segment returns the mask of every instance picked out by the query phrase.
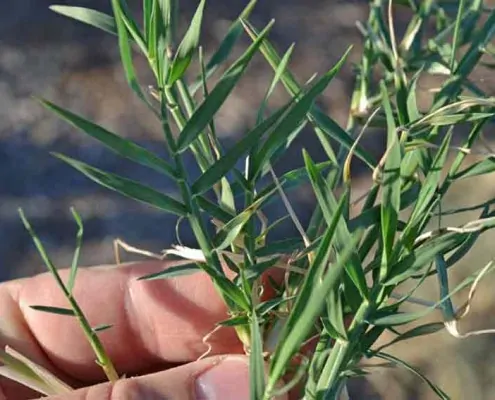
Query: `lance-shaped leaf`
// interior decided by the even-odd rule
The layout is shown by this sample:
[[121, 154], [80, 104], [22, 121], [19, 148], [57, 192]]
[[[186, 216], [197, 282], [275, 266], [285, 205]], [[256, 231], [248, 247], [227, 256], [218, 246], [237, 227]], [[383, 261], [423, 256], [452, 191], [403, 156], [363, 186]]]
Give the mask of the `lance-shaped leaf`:
[[177, 176], [170, 165], [155, 154], [148, 150], [136, 144], [129, 140], [125, 139], [86, 119], [44, 99], [39, 99], [40, 103], [45, 107], [75, 127], [102, 143], [109, 149], [119, 155], [142, 165], [153, 169], [158, 172], [163, 173], [173, 178]]
[[[457, 293], [472, 284], [478, 277], [480, 271], [476, 271], [465, 279], [445, 296], [435, 303], [431, 302], [431, 305], [420, 310], [421, 311], [404, 313], [395, 311], [391, 312], [385, 308], [378, 311], [372, 316], [370, 316], [369, 321], [371, 324], [379, 326], [395, 326], [407, 324], [417, 320], [427, 315], [433, 311], [439, 309], [450, 299]], [[484, 273], [490, 272], [494, 270], [495, 264], [490, 264], [490, 266]], [[389, 307], [395, 306], [393, 305]]]
[[299, 348], [312, 328], [316, 318], [320, 315], [328, 294], [340, 281], [344, 268], [357, 242], [357, 235], [348, 242], [346, 246], [339, 255], [338, 260], [335, 264], [328, 266], [332, 249], [332, 245], [336, 232], [337, 227], [340, 223], [345, 201], [341, 201], [335, 211], [333, 218], [326, 231], [313, 261], [306, 274], [303, 282], [299, 289], [297, 298], [292, 308], [291, 312], [280, 333], [278, 343], [271, 362], [267, 388], [270, 393], [282, 377], [292, 357]]
[[120, 193], [126, 196], [155, 207], [180, 216], [187, 216], [187, 209], [182, 203], [156, 190], [132, 180], [110, 173], [100, 170], [89, 165], [57, 153], [53, 153], [54, 156], [60, 159], [79, 171], [95, 182], [103, 186]]
[[198, 77], [193, 84], [192, 83], [189, 89], [192, 95], [203, 85], [203, 79], [206, 80], [211, 77], [218, 67], [226, 61], [237, 43], [243, 31], [242, 20], [246, 20], [257, 2], [257, 0], [251, 0], [241, 13], [234, 23], [230, 27], [227, 33], [206, 65], [203, 76]]
[[207, 170], [202, 174], [192, 186], [193, 193], [200, 194], [209, 189], [228, 172], [235, 166], [241, 157], [245, 154], [253, 147], [258, 144], [261, 137], [267, 133], [287, 115], [293, 102], [292, 101], [268, 118], [259, 124], [253, 129]]
[[285, 144], [289, 133], [293, 131], [301, 122], [311, 108], [317, 96], [321, 94], [332, 80], [340, 69], [345, 61], [350, 50], [350, 48], [334, 67], [325, 74], [305, 93], [296, 99], [296, 103], [290, 112], [261, 146], [259, 151], [254, 157], [250, 174], [250, 178], [254, 179], [270, 159], [277, 150]]
[[432, 334], [444, 329], [445, 329], [444, 323], [440, 322], [433, 322], [417, 326], [399, 335], [389, 342], [382, 345], [379, 348], [372, 350], [378, 352], [397, 343], [414, 338]]
[[233, 63], [229, 69], [225, 72], [209, 95], [193, 114], [180, 134], [177, 143], [177, 150], [179, 153], [185, 151], [211, 121], [216, 113], [220, 108], [236, 85], [239, 80], [244, 73], [249, 63], [261, 44], [273, 24], [272, 20], [263, 31], [259, 38], [250, 46], [242, 56]]
[[[147, 103], [147, 101], [140, 87], [133, 64], [132, 51], [129, 40], [128, 23], [126, 26], [126, 16], [119, 0], [111, 0], [111, 2], [115, 18], [117, 28], [120, 54], [122, 65], [124, 70], [127, 82], [130, 87], [138, 96], [140, 98]], [[146, 45], [143, 50], [144, 54], [147, 53]]]
[[381, 181], [383, 186], [381, 208], [381, 225], [383, 246], [380, 273], [380, 280], [385, 279], [388, 271], [392, 263], [392, 253], [399, 217], [401, 194], [401, 180], [400, 176], [401, 152], [397, 130], [391, 106], [386, 87], [384, 81], [381, 84], [381, 90], [383, 105], [387, 119], [387, 149], [384, 155], [385, 159]]
[[421, 272], [424, 267], [434, 260], [435, 257], [439, 254], [445, 254], [461, 245], [469, 234], [467, 233], [449, 233], [429, 240], [414, 250], [414, 252], [404, 257], [398, 262], [390, 267], [389, 274], [382, 284], [389, 286], [392, 285], [396, 285], [408, 278]]
[[102, 325], [98, 325], [92, 328], [93, 332], [98, 333], [111, 329], [114, 326], [110, 324], [100, 324]]
[[[308, 119], [315, 125], [319, 127], [326, 134], [348, 149], [352, 148], [354, 141], [349, 134], [336, 123], [336, 122], [323, 112], [315, 105], [313, 105], [308, 115]], [[266, 38], [260, 50], [273, 69], [276, 70], [281, 62], [281, 58], [271, 43]], [[281, 79], [289, 94], [294, 97], [302, 89], [292, 74], [288, 69], [282, 75]], [[377, 164], [371, 155], [362, 148], [359, 144], [355, 151], [356, 155], [372, 168]], [[253, 40], [259, 39], [259, 33], [247, 20], [244, 26], [247, 32]]]
[[495, 156], [489, 156], [457, 173], [454, 177], [454, 179], [463, 179], [476, 176], [483, 175], [491, 173], [495, 171]]
[[112, 34], [117, 35], [117, 28], [113, 17], [99, 11], [82, 7], [59, 5], [52, 5], [48, 8], [55, 12], [62, 15], [95, 27]]
[[222, 250], [231, 245], [238, 237], [241, 233], [243, 228], [252, 216], [271, 195], [272, 193], [269, 192], [264, 195], [257, 198], [255, 200], [250, 206], [237, 215], [221, 228], [215, 240], [217, 250]]
[[148, 280], [169, 279], [177, 277], [182, 276], [190, 275], [199, 272], [201, 272], [201, 268], [195, 264], [191, 264], [190, 261], [181, 261], [180, 263], [186, 262], [186, 265], [176, 265], [169, 267], [162, 271], [151, 274], [138, 278], [138, 280]]
[[406, 369], [413, 373], [427, 384], [435, 393], [440, 398], [444, 400], [450, 400], [449, 396], [437, 386], [433, 383], [423, 374], [415, 368], [408, 364], [404, 361], [396, 357], [386, 353], [380, 352], [381, 353], [374, 354], [374, 356], [393, 363], [397, 365], [401, 366]]
[[434, 198], [441, 179], [441, 174], [447, 158], [451, 136], [450, 132], [445, 137], [440, 148], [424, 181], [422, 182], [421, 189], [406, 228], [403, 235], [407, 244], [414, 241], [420, 229], [424, 226], [426, 221], [429, 217], [431, 208], [435, 205]]
[[76, 316], [75, 312], [71, 309], [67, 308], [48, 306], [38, 305], [33, 305], [29, 307], [35, 310], [44, 312], [58, 315], [71, 316]]
[[189, 65], [195, 52], [199, 45], [204, 6], [205, 6], [206, 0], [201, 0], [191, 22], [191, 23], [182, 41], [179, 46], [171, 67], [167, 81], [167, 85], [171, 86], [179, 79], [183, 76]]
[[[258, 117], [257, 118], [259, 122], [262, 118], [268, 105], [269, 98], [270, 98], [274, 90], [279, 82], [282, 75], [287, 68], [289, 61], [295, 46], [293, 43], [286, 52], [283, 56], [280, 63], [275, 71], [274, 76], [266, 93], [259, 108], [258, 113]], [[293, 96], [294, 98], [298, 96]]]
[[69, 278], [67, 284], [67, 290], [72, 294], [78, 269], [79, 260], [80, 252], [82, 246], [82, 242], [84, 230], [82, 221], [79, 215], [74, 208], [71, 208], [71, 212], [76, 223], [78, 227], [78, 230], [76, 236], [76, 244], [70, 270]]
[[[329, 225], [335, 217], [338, 204], [330, 188], [327, 183], [316, 168], [308, 153], [304, 151], [303, 155], [305, 163], [318, 203], [322, 210], [325, 219]], [[350, 261], [346, 267], [346, 271], [355, 286], [359, 291], [358, 297], [368, 298], [368, 288], [361, 263], [357, 254], [354, 250], [350, 257]], [[336, 228], [336, 236], [335, 247], [338, 251], [342, 251], [352, 239], [353, 235], [350, 232], [345, 220], [342, 215]], [[347, 295], [347, 300], [350, 300], [352, 286], [348, 285], [346, 289], [348, 290]], [[355, 298], [356, 303], [361, 299]]]

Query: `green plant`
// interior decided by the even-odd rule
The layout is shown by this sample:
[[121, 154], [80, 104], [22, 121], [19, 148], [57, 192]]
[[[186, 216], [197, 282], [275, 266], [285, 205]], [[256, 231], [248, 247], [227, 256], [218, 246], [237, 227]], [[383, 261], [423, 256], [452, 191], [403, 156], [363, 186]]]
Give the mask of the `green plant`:
[[[52, 6], [53, 10], [117, 35], [122, 63], [129, 86], [162, 124], [164, 139], [170, 156], [167, 160], [47, 100], [40, 100], [44, 106], [121, 156], [160, 173], [176, 184], [181, 196], [178, 200], [143, 184], [101, 170], [61, 154], [54, 155], [104, 187], [188, 220], [197, 240], [199, 249], [176, 248], [165, 251], [191, 261], [141, 279], [160, 279], [205, 270], [229, 308], [231, 318], [218, 324], [235, 328], [251, 359], [251, 398], [268, 399], [295, 386], [297, 380], [303, 380], [304, 399], [329, 399], [343, 397], [348, 379], [368, 372], [359, 366], [363, 358], [379, 358], [405, 367], [418, 375], [442, 398], [449, 397], [418, 371], [385, 351], [389, 345], [446, 328], [458, 337], [456, 322], [461, 316], [451, 302], [452, 295], [468, 285], [475, 285], [492, 267], [491, 263], [450, 291], [448, 283], [449, 271], [472, 247], [481, 233], [495, 226], [491, 202], [480, 205], [480, 218], [458, 228], [443, 225], [442, 216], [464, 210], [442, 210], [442, 200], [454, 182], [495, 171], [492, 154], [465, 168], [463, 162], [495, 114], [495, 102], [469, 79], [482, 56], [493, 57], [494, 11], [486, 8], [482, 1], [457, 2], [403, 0], [394, 2], [409, 9], [413, 15], [400, 42], [395, 35], [392, 1], [371, 0], [368, 20], [359, 26], [364, 38], [363, 52], [356, 66], [356, 79], [347, 125], [344, 129], [314, 104], [344, 65], [348, 51], [330, 71], [301, 85], [288, 69], [292, 46], [281, 57], [268, 38], [273, 21], [259, 32], [248, 20], [256, 1], [251, 1], [232, 25], [217, 50], [206, 64], [200, 42], [201, 23], [205, 0], [201, 1], [184, 37], [176, 42], [178, 0], [143, 0], [143, 23], [136, 22], [124, 0], [112, 0], [113, 16], [80, 7]], [[256, 125], [230, 149], [224, 149], [216, 135], [215, 116], [257, 53], [261, 53], [274, 70], [273, 79], [259, 108]], [[316, 164], [304, 149], [304, 165], [277, 178], [272, 167], [304, 127], [314, 132], [329, 160]], [[267, 233], [280, 221], [272, 221], [263, 214], [263, 206], [280, 198], [301, 236], [276, 242], [267, 239]], [[308, 227], [302, 227], [284, 193], [308, 180], [318, 201]], [[350, 163], [355, 156], [365, 163], [374, 178], [356, 217], [352, 216]], [[371, 125], [386, 129], [386, 152], [377, 161], [360, 142]], [[283, 268], [287, 275], [272, 299], [260, 302], [261, 276], [270, 268]], [[444, 75], [429, 105], [420, 109], [416, 98], [418, 79], [427, 74]], [[142, 89], [133, 65], [134, 50], [145, 55], [156, 82], [150, 93]], [[60, 282], [71, 302], [72, 310], [37, 306], [38, 310], [78, 315], [92, 343], [98, 343], [96, 333], [85, 320], [69, 290]], [[419, 286], [435, 276], [439, 279], [440, 299], [431, 303], [412, 297]], [[268, 113], [269, 97], [280, 82], [292, 98], [281, 108]], [[443, 320], [398, 331], [397, 326], [414, 323], [436, 308], [442, 310]], [[228, 61], [232, 50], [243, 31], [252, 38], [252, 44], [233, 62]], [[202, 174], [194, 179], [184, 165], [183, 154], [192, 152]], [[295, 368], [292, 362], [302, 346], [313, 338], [317, 343], [313, 351], [305, 354]], [[93, 346], [110, 380], [116, 378], [102, 348]], [[459, 124], [470, 131], [459, 147], [451, 144]], [[394, 340], [378, 347], [374, 344], [386, 330], [397, 334]], [[428, 305], [418, 312], [403, 312], [402, 307], [406, 301]], [[407, 281], [412, 287], [406, 294], [396, 293], [396, 288]], [[276, 386], [289, 371], [295, 376], [282, 388]], [[36, 242], [50, 269], [57, 276], [40, 243]], [[190, 74], [192, 63], [198, 63], [199, 77]], [[244, 172], [236, 169], [240, 158], [246, 162]], [[214, 81], [215, 72], [225, 65], [225, 71]], [[274, 179], [269, 185], [261, 182], [267, 174]], [[269, 365], [268, 376], [263, 375], [264, 361]], [[228, 280], [226, 267], [236, 276]], [[338, 187], [344, 189], [339, 197], [334, 194]], [[78, 270], [76, 256], [72, 277]], [[448, 166], [448, 155], [453, 154], [453, 162]]]

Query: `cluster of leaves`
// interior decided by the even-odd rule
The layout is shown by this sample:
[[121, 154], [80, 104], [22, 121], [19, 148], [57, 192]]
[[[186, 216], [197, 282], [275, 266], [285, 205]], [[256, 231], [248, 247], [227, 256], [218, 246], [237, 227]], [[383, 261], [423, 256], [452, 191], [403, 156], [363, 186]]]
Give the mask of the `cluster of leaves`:
[[[184, 37], [176, 43], [177, 0], [143, 0], [143, 22], [137, 22], [124, 0], [112, 0], [113, 16], [85, 8], [53, 5], [52, 10], [117, 35], [122, 63], [129, 86], [160, 121], [170, 158], [165, 160], [134, 143], [47, 100], [40, 100], [44, 106], [119, 155], [158, 172], [175, 184], [181, 195], [178, 200], [153, 188], [62, 155], [55, 155], [100, 185], [189, 221], [202, 256], [190, 258], [194, 265], [174, 267], [144, 279], [160, 279], [201, 270], [207, 272], [230, 310], [231, 318], [219, 324], [234, 327], [250, 355], [252, 399], [268, 399], [293, 387], [302, 378], [306, 399], [338, 398], [350, 376], [367, 373], [358, 366], [363, 357], [376, 357], [404, 366], [422, 377], [442, 399], [448, 396], [412, 367], [384, 351], [386, 347], [403, 340], [438, 331], [458, 317], [449, 297], [474, 281], [476, 273], [451, 291], [448, 287], [449, 271], [472, 247], [481, 233], [495, 226], [495, 215], [488, 203], [481, 205], [479, 219], [459, 228], [441, 226], [442, 200], [455, 181], [495, 171], [493, 156], [462, 169], [464, 159], [495, 113], [495, 100], [486, 96], [469, 78], [483, 55], [494, 55], [490, 43], [494, 33], [495, 11], [487, 10], [481, 1], [450, 3], [432, 0], [395, 2], [410, 9], [413, 15], [400, 42], [395, 36], [392, 1], [371, 0], [368, 22], [359, 26], [365, 39], [346, 129], [341, 127], [314, 103], [343, 66], [348, 53], [325, 74], [300, 85], [288, 68], [292, 46], [281, 56], [267, 38], [273, 22], [259, 32], [248, 20], [256, 1], [249, 2], [207, 63], [199, 43], [205, 0], [201, 0]], [[254, 55], [260, 52], [275, 72], [258, 111], [257, 122], [232, 148], [224, 149], [215, 129], [215, 116], [245, 72]], [[304, 165], [277, 178], [271, 168], [304, 127], [314, 132], [329, 160], [316, 164], [304, 150]], [[262, 208], [280, 198], [300, 232], [300, 237], [269, 242], [266, 235], [279, 221], [269, 224]], [[318, 201], [309, 225], [302, 228], [284, 193], [308, 180]], [[350, 162], [355, 156], [364, 162], [373, 174], [373, 181], [356, 217], [352, 217]], [[402, 304], [412, 300], [417, 289], [432, 275], [438, 275], [441, 297], [420, 312], [408, 313], [401, 311]], [[358, 142], [371, 124], [386, 129], [386, 152], [378, 161]], [[418, 79], [427, 74], [445, 74], [430, 106], [421, 111], [416, 100]], [[285, 283], [272, 282], [278, 293], [270, 300], [261, 303], [259, 293], [261, 275], [273, 266], [286, 269]], [[151, 94], [142, 89], [133, 64], [134, 50], [145, 56], [157, 82]], [[302, 346], [316, 337], [316, 350], [302, 359], [287, 386], [280, 388], [277, 383], [289, 372]], [[417, 326], [400, 334], [395, 327], [416, 321], [435, 309], [441, 308], [445, 322]], [[269, 113], [268, 101], [276, 86], [281, 83], [291, 97], [285, 105]], [[229, 62], [232, 49], [245, 31], [253, 42], [236, 61]], [[195, 180], [185, 168], [182, 155], [192, 152], [202, 174]], [[455, 127], [461, 123], [470, 130], [461, 147], [451, 145]], [[385, 330], [398, 335], [389, 343], [376, 348], [376, 342]], [[397, 286], [410, 281], [413, 287], [406, 295], [393, 294]], [[192, 62], [198, 62], [200, 74], [196, 78], [189, 73]], [[264, 351], [268, 351], [268, 376], [264, 377]], [[428, 232], [433, 219], [439, 219], [439, 228]], [[449, 152], [456, 152], [450, 168], [446, 165]], [[274, 182], [268, 184], [261, 178], [271, 174]], [[226, 267], [236, 275], [233, 279], [226, 278]], [[345, 189], [338, 198], [334, 193], [338, 187]], [[245, 160], [242, 172], [237, 166], [240, 159]], [[204, 219], [213, 221], [214, 234]], [[212, 85], [215, 73], [224, 70]], [[37, 307], [43, 311], [62, 311]]]

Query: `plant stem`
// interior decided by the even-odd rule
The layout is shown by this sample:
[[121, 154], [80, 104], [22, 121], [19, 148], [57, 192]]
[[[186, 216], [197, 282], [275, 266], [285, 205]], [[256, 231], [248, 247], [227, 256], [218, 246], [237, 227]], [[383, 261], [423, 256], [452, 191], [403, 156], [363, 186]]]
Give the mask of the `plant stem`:
[[92, 328], [71, 292], [67, 287], [60, 276], [57, 269], [52, 262], [46, 252], [41, 242], [21, 209], [19, 211], [22, 222], [30, 234], [37, 249], [40, 255], [48, 269], [53, 276], [57, 284], [64, 294], [70, 305], [75, 317], [78, 319], [81, 327], [96, 356], [97, 362], [103, 370], [109, 381], [113, 382], [117, 381], [119, 377], [111, 360], [108, 356], [103, 345], [99, 339], [96, 332]]
[[[341, 373], [346, 369], [348, 363], [355, 358], [357, 348], [360, 352], [359, 345], [361, 336], [364, 331], [367, 324], [366, 320], [368, 315], [374, 310], [373, 306], [374, 302], [363, 301], [360, 307], [357, 311], [349, 329], [350, 335], [347, 341], [337, 339], [326, 362], [318, 381], [316, 388], [316, 392], [325, 391], [332, 391], [336, 389], [342, 379]], [[369, 294], [372, 299], [379, 293], [376, 290]]]
[[[217, 283], [218, 277], [225, 276], [220, 260], [213, 246], [213, 242], [208, 233], [202, 217], [200, 208], [194, 196], [191, 191], [187, 181], [188, 174], [181, 157], [176, 150], [176, 145], [166, 117], [166, 113], [162, 110], [162, 123], [169, 149], [173, 158], [179, 179], [177, 181], [182, 198], [189, 212], [188, 219], [199, 246], [205, 257], [207, 265], [214, 269], [216, 275], [209, 274], [218, 292], [232, 312], [236, 312], [238, 307], [231, 300], [220, 288]], [[166, 88], [164, 94], [166, 98], [162, 98], [162, 109], [164, 109], [164, 104], [165, 100], [173, 115], [179, 129], [183, 129], [186, 123], [185, 119], [181, 112], [180, 108], [170, 88]], [[243, 344], [249, 345], [250, 341], [250, 331], [249, 326], [236, 326], [235, 329], [239, 338]]]

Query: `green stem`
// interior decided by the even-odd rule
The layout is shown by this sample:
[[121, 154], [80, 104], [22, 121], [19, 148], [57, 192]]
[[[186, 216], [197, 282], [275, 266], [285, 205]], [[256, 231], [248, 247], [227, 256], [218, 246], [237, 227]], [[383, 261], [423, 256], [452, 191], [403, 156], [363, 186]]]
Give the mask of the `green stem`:
[[[221, 289], [217, 283], [218, 277], [225, 276], [219, 257], [212, 245], [213, 242], [208, 233], [202, 217], [200, 208], [197, 201], [191, 191], [188, 182], [188, 174], [181, 157], [176, 150], [176, 142], [174, 138], [169, 125], [165, 108], [165, 102], [171, 112], [179, 129], [183, 129], [186, 123], [185, 118], [170, 88], [166, 88], [162, 100], [162, 124], [168, 147], [174, 161], [178, 176], [180, 177], [177, 182], [183, 201], [188, 209], [189, 214], [188, 219], [199, 246], [205, 258], [207, 265], [215, 270], [215, 274], [209, 273], [210, 276], [217, 291], [225, 302], [229, 309], [233, 312], [237, 312], [237, 307], [225, 293]], [[245, 327], [236, 327], [236, 331], [241, 341], [245, 344], [250, 344], [250, 331]]]
[[119, 377], [114, 366], [103, 345], [99, 339], [97, 334], [91, 326], [74, 298], [71, 294], [67, 298], [73, 310], [75, 315], [78, 319], [81, 327], [97, 358], [97, 363], [103, 370], [109, 381], [112, 382], [118, 381]]
[[[338, 340], [336, 341], [326, 362], [318, 381], [316, 388], [316, 392], [325, 391], [336, 391], [341, 385], [342, 377], [342, 373], [347, 370], [348, 364], [361, 357], [358, 353], [362, 351], [359, 346], [362, 335], [367, 325], [366, 320], [368, 316], [374, 309], [373, 302], [363, 301], [360, 307], [357, 311], [353, 320], [349, 328], [349, 337], [348, 341]], [[377, 289], [370, 294], [370, 298], [373, 299], [380, 293]]]
[[333, 390], [340, 384], [341, 377], [341, 373], [343, 370], [342, 365], [345, 359], [346, 354], [349, 348], [349, 342], [347, 341], [337, 340], [334, 345], [320, 376], [317, 383], [316, 390], [317, 393]]
[[113, 382], [117, 381], [119, 377], [111, 360], [107, 354], [103, 345], [95, 332], [89, 323], [74, 297], [65, 284], [59, 274], [57, 269], [48, 256], [41, 242], [21, 209], [19, 211], [22, 222], [30, 234], [37, 249], [47, 268], [53, 276], [57, 284], [68, 301], [75, 316], [79, 321], [81, 327], [96, 356], [97, 362], [103, 370], [109, 381]]

